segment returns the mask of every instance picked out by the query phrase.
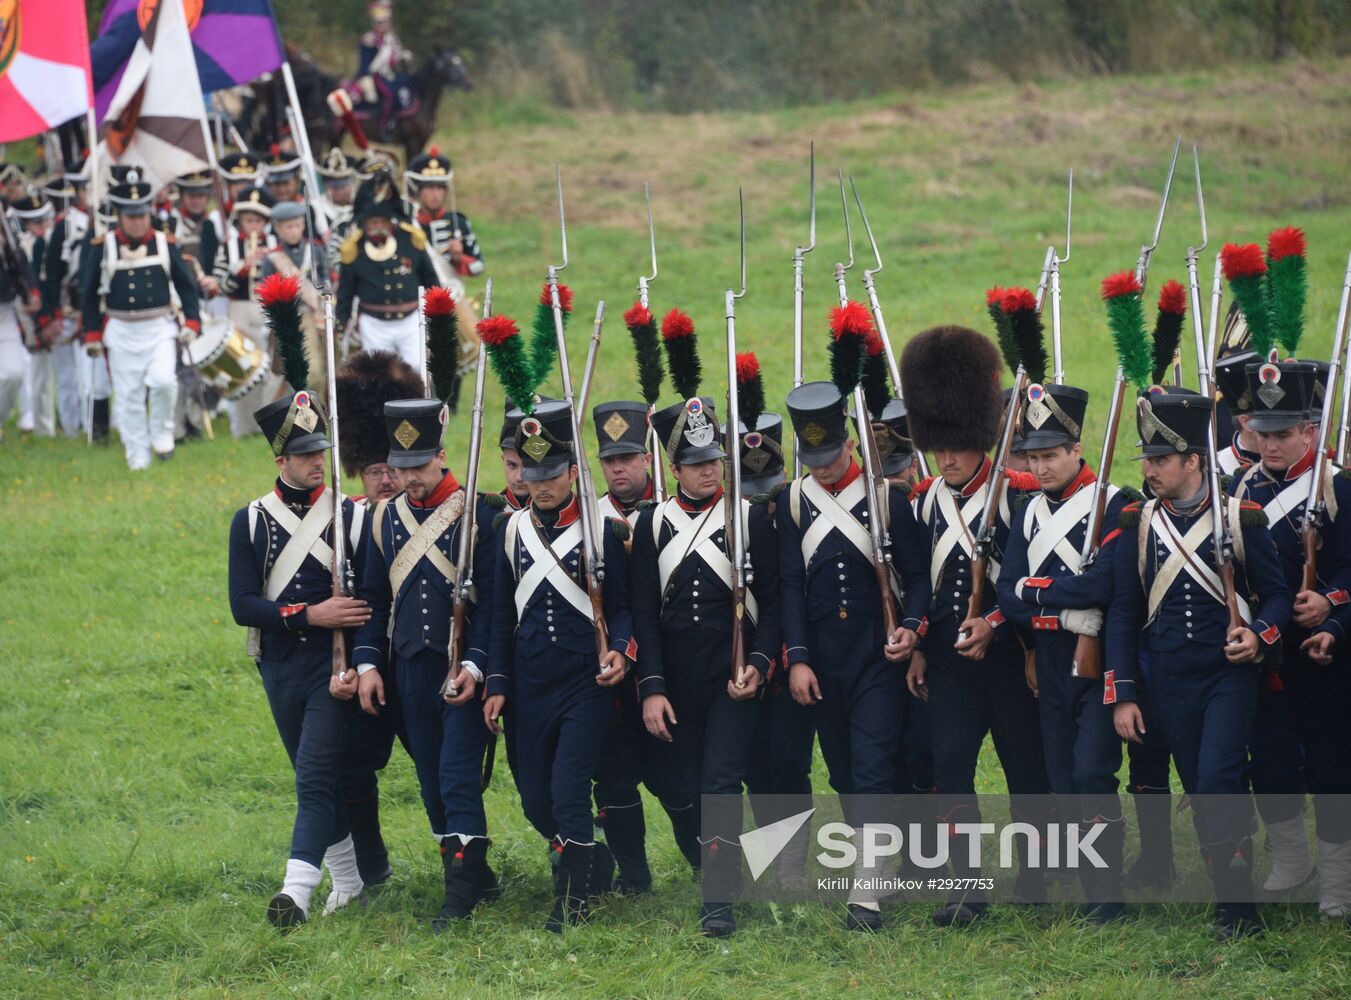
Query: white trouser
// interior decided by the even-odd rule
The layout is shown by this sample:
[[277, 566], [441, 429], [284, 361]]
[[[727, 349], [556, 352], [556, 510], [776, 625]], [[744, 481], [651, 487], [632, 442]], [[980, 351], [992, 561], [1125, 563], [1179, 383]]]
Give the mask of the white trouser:
[[52, 350], [55, 371], [57, 415], [63, 432], [66, 436], [76, 436], [82, 430], [83, 414], [79, 356], [83, 352], [77, 337], [78, 324], [70, 317], [64, 321], [62, 337]]
[[0, 303], [0, 427], [8, 420], [18, 401], [24, 378], [27, 352], [23, 345], [14, 303]]
[[[277, 396], [280, 380], [274, 372], [270, 372], [261, 382], [241, 398], [229, 403], [229, 417], [232, 436], [241, 437], [259, 433], [260, 430], [252, 414]], [[253, 300], [229, 300], [228, 315], [233, 325], [252, 339], [265, 354], [269, 353], [271, 345], [271, 332], [267, 325], [260, 306]]]
[[420, 328], [418, 313], [414, 311], [402, 319], [386, 319], [359, 312], [357, 323], [363, 350], [368, 352], [381, 351], [394, 351], [417, 371], [421, 367]]
[[33, 405], [33, 368], [32, 357], [25, 347], [22, 359], [23, 371], [18, 400], [18, 425], [21, 430], [31, 432], [35, 425]]
[[[134, 470], [149, 467], [152, 452], [169, 453], [174, 448], [173, 419], [178, 386], [176, 375], [176, 351], [178, 328], [171, 315], [157, 318], [131, 321], [110, 318], [104, 333], [106, 342], [119, 429], [129, 467]], [[149, 418], [147, 422], [146, 402], [147, 392], [149, 396]]]
[[56, 432], [55, 393], [55, 360], [53, 351], [36, 351], [30, 354], [29, 379], [31, 386], [31, 407], [35, 435], [42, 437], [54, 437]]
[[77, 348], [80, 359], [80, 379], [83, 390], [95, 400], [107, 400], [111, 394], [111, 381], [105, 344], [105, 354], [96, 357], [90, 356], [82, 345]]

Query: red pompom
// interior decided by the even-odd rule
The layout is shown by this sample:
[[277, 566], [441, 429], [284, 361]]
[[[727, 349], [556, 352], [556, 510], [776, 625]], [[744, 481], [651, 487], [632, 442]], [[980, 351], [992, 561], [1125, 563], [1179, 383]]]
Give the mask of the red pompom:
[[439, 149], [436, 145], [432, 145], [428, 150], [428, 154], [433, 157], [439, 156]]
[[758, 359], [754, 352], [746, 352], [736, 354], [736, 376], [738, 383], [744, 383], [756, 377], [760, 371]]
[[1181, 315], [1185, 313], [1187, 301], [1187, 291], [1178, 281], [1171, 279], [1164, 284], [1160, 290], [1158, 305], [1159, 311], [1177, 315]]
[[694, 331], [694, 325], [691, 317], [683, 311], [678, 309], [673, 309], [663, 318], [661, 330], [663, 338], [668, 340], [690, 336]]
[[258, 284], [256, 291], [256, 296], [261, 306], [265, 308], [282, 303], [294, 302], [299, 299], [301, 292], [300, 276], [275, 273]]
[[871, 357], [877, 356], [883, 349], [883, 343], [880, 336], [875, 331], [867, 338], [865, 346], [867, 355]]
[[[557, 287], [561, 310], [566, 313], [570, 313], [572, 309], [573, 292], [567, 285], [559, 283]], [[543, 286], [539, 304], [551, 307], [552, 301], [548, 282]]]
[[650, 325], [653, 320], [651, 310], [636, 301], [633, 306], [623, 314], [623, 319], [627, 327], [638, 327]]
[[1128, 270], [1111, 275], [1102, 280], [1101, 292], [1103, 300], [1109, 300], [1128, 295], [1141, 293], [1142, 288], [1133, 271]]
[[479, 321], [477, 328], [480, 337], [487, 346], [499, 346], [518, 334], [518, 326], [509, 316], [501, 315]]
[[1306, 253], [1306, 238], [1304, 232], [1296, 227], [1285, 227], [1271, 232], [1268, 237], [1267, 246], [1267, 254], [1272, 262], [1291, 256], [1303, 257]]
[[1251, 276], [1258, 276], [1266, 272], [1266, 262], [1260, 246], [1254, 243], [1240, 245], [1227, 242], [1221, 250], [1221, 263], [1225, 278], [1231, 281]]
[[837, 339], [847, 336], [858, 336], [866, 339], [875, 336], [871, 316], [866, 307], [856, 301], [848, 301], [845, 305], [832, 308], [830, 315], [830, 327], [833, 336]]
[[1001, 311], [1006, 314], [1029, 310], [1036, 311], [1036, 297], [1028, 288], [1014, 287], [1006, 290], [1000, 301]]
[[993, 307], [999, 305], [1008, 290], [999, 286], [994, 286], [986, 291], [986, 300], [987, 306]]
[[452, 295], [448, 289], [440, 287], [431, 287], [425, 290], [424, 303], [424, 312], [426, 316], [439, 316], [448, 315], [455, 311], [456, 304]]

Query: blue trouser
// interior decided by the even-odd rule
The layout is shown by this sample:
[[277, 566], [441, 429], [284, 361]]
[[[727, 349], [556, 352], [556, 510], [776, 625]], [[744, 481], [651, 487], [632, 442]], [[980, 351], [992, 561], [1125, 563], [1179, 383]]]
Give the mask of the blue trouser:
[[1155, 655], [1150, 680], [1152, 701], [1186, 793], [1203, 797], [1195, 801], [1194, 821], [1203, 849], [1211, 845], [1241, 841], [1248, 836], [1252, 805], [1246, 786], [1247, 751], [1257, 707], [1259, 683], [1257, 667], [1249, 664], [1230, 664], [1221, 650], [1201, 650], [1193, 647], [1170, 656]]
[[345, 811], [338, 793], [340, 772], [354, 725], [359, 725], [357, 702], [337, 700], [329, 692], [332, 659], [330, 645], [323, 643], [290, 657], [287, 661], [259, 660], [258, 668], [277, 729], [295, 770], [297, 806], [290, 857], [319, 867], [328, 847], [347, 837], [348, 831]]
[[[1262, 672], [1249, 745], [1249, 777], [1257, 808], [1265, 823], [1270, 824], [1292, 819], [1301, 813], [1305, 788], [1303, 750], [1293, 699], [1281, 680], [1286, 670], [1276, 672]], [[1288, 641], [1283, 652], [1287, 658], [1298, 655], [1298, 646], [1291, 647]]]
[[630, 679], [610, 690], [612, 699], [609, 722], [598, 772], [595, 776], [594, 796], [597, 810], [636, 807], [641, 811], [640, 782], [646, 786], [668, 811], [686, 809], [690, 806], [689, 790], [683, 784], [678, 760], [672, 747], [648, 733], [643, 723], [635, 685]]
[[[813, 710], [796, 702], [788, 691], [786, 673], [780, 670], [770, 678], [763, 694], [757, 701], [751, 746], [747, 756], [745, 784], [751, 795], [751, 805], [757, 823], [765, 825], [792, 814], [782, 806], [769, 807], [760, 796], [791, 796], [808, 798], [812, 793], [811, 774], [814, 739]], [[811, 807], [809, 802], [804, 802], [795, 812]]]
[[1121, 740], [1114, 728], [1113, 706], [1103, 704], [1103, 681], [1077, 678], [1071, 674], [1077, 635], [1066, 633], [1039, 636], [1036, 651], [1038, 706], [1047, 775], [1053, 794], [1086, 796], [1081, 803], [1082, 818], [1102, 817], [1111, 821], [1120, 817], [1117, 773], [1121, 763]]
[[447, 656], [424, 652], [409, 660], [395, 655], [394, 664], [409, 748], [412, 755], [426, 812], [435, 837], [458, 835], [463, 839], [488, 836], [480, 779], [484, 754], [489, 734], [483, 720], [481, 704], [476, 697], [457, 707], [446, 704], [439, 691], [447, 676]]
[[[914, 697], [907, 689], [905, 693], [906, 709], [906, 725], [901, 744], [897, 767], [897, 791], [903, 794], [932, 792], [935, 784], [930, 715], [927, 702]], [[908, 670], [908, 662], [900, 665]]]
[[611, 711], [612, 692], [596, 683], [596, 658], [594, 652], [582, 654], [552, 650], [547, 657], [529, 657], [518, 648], [513, 679], [515, 777], [526, 818], [544, 838], [583, 844], [594, 843], [591, 785], [597, 771]]

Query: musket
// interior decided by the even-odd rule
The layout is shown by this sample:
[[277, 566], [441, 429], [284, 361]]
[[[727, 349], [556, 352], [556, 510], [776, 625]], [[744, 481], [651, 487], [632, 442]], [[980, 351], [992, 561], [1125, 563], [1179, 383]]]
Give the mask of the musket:
[[[888, 511], [888, 486], [881, 470], [871, 419], [860, 383], [855, 385], [852, 394], [862, 460], [861, 464], [866, 486], [866, 505], [872, 562], [881, 598], [886, 636], [889, 643], [897, 627], [897, 616], [891, 577], [889, 526], [886, 522]], [[844, 175], [841, 169], [839, 176], [841, 202], [848, 248], [848, 264], [837, 262], [835, 268], [838, 298], [841, 308], [848, 303], [846, 274], [855, 264], [852, 233], [844, 187]]]
[[[804, 257], [816, 247], [816, 203], [814, 179], [814, 140], [809, 147], [809, 202], [810, 210], [809, 237], [807, 245], [797, 247], [793, 256], [794, 276], [794, 303], [793, 326], [794, 348], [793, 387], [797, 388], [803, 384], [803, 331]], [[794, 479], [801, 478], [803, 471], [800, 456], [800, 442], [794, 432]]]
[[[301, 164], [303, 175], [301, 186], [304, 192], [304, 198], [308, 215], [314, 213], [315, 209], [310, 199], [322, 191], [307, 132], [303, 121], [299, 116], [296, 106], [287, 108], [287, 116]], [[283, 67], [287, 72], [287, 80], [290, 80], [288, 63], [283, 62]], [[314, 218], [318, 220], [318, 215], [314, 214]]]
[[1330, 365], [1327, 377], [1327, 391], [1322, 410], [1314, 455], [1313, 476], [1301, 526], [1304, 551], [1304, 561], [1301, 590], [1314, 590], [1317, 585], [1316, 562], [1319, 541], [1318, 534], [1326, 508], [1324, 492], [1327, 463], [1328, 440], [1331, 430], [1332, 416], [1331, 393], [1336, 385], [1344, 346], [1346, 341], [1348, 306], [1351, 301], [1351, 254], [1349, 256], [1334, 334]]
[[[588, 491], [590, 472], [583, 443], [579, 410], [574, 396], [563, 323], [563, 313], [558, 287], [558, 274], [568, 266], [565, 208], [560, 166], [556, 162], [556, 182], [560, 227], [561, 263], [548, 265], [547, 276], [564, 397], [569, 407], [574, 433], [574, 456], [579, 470], [578, 487], [584, 570], [586, 577], [586, 587], [591, 603], [599, 665], [609, 651], [608, 629], [605, 621], [603, 600], [604, 558], [603, 540], [593, 487]], [[603, 318], [604, 302], [598, 305], [597, 323]]]
[[[1105, 520], [1109, 480], [1127, 384], [1126, 375], [1118, 365], [1109, 406], [1109, 414], [1089, 512], [1081, 554], [1081, 572], [1085, 572], [1092, 566], [1101, 550], [1103, 525]], [[1101, 677], [1102, 643], [1100, 636], [1078, 635], [1070, 671], [1072, 676], [1093, 679]], [[1168, 201], [1177, 155], [1176, 145], [1150, 244], [1142, 246], [1135, 275], [1143, 287], [1152, 254], [1158, 243]], [[1067, 259], [1069, 249], [1067, 236]]]
[[419, 284], [417, 296], [419, 372], [424, 388], [424, 398], [430, 398], [432, 394], [432, 382], [429, 370], [425, 300], [426, 288]]
[[[327, 361], [326, 393], [327, 397], [329, 431], [332, 441], [330, 452], [330, 476], [333, 507], [332, 532], [332, 595], [336, 597], [350, 596], [354, 590], [353, 570], [348, 556], [346, 527], [343, 514], [343, 495], [341, 487], [342, 469], [340, 455], [336, 379], [336, 367], [334, 325], [334, 304], [332, 295], [326, 290], [323, 299], [325, 346]], [[348, 654], [345, 635], [342, 629], [334, 629], [332, 635], [332, 673], [341, 674], [348, 669]]]
[[746, 653], [745, 628], [747, 589], [752, 579], [752, 573], [747, 542], [747, 525], [744, 518], [744, 506], [741, 496], [740, 418], [736, 358], [735, 303], [746, 294], [746, 251], [744, 204], [744, 191], [739, 190], [740, 224], [740, 290], [727, 289], [725, 295], [726, 340], [728, 383], [728, 410], [725, 439], [731, 483], [723, 498], [733, 575], [732, 591], [731, 674], [734, 685], [739, 689], [745, 688]]
[[[446, 699], [458, 697], [458, 683], [465, 644], [465, 621], [468, 603], [474, 584], [474, 554], [477, 537], [477, 493], [482, 435], [483, 402], [486, 370], [486, 346], [479, 342], [473, 404], [471, 412], [470, 439], [466, 473], [464, 510], [461, 515], [456, 564], [458, 572], [452, 591], [452, 612], [450, 632], [448, 673], [439, 693]], [[488, 319], [492, 314], [492, 277], [486, 280], [483, 303], [483, 319]]]
[[[653, 498], [658, 504], [667, 498], [667, 487], [664, 464], [662, 460], [662, 447], [659, 437], [651, 426], [651, 417], [657, 407], [653, 404], [648, 407], [649, 422], [648, 441], [652, 464]], [[638, 276], [638, 291], [639, 301], [645, 310], [649, 308], [649, 293], [650, 283], [656, 279], [658, 272], [654, 224], [651, 204], [650, 185], [645, 182], [644, 187], [648, 222], [651, 263], [651, 274]]]
[[1210, 306], [1210, 311], [1208, 319], [1207, 356], [1212, 374], [1216, 370], [1218, 345], [1217, 340], [1220, 310], [1223, 296], [1223, 276], [1221, 254], [1216, 252], [1211, 291]]
[[601, 341], [604, 312], [604, 300], [598, 303], [597, 312], [589, 345], [578, 402], [578, 418], [579, 426], [585, 426], [588, 411], [589, 395]]
[[[893, 390], [897, 398], [903, 400], [899, 368], [893, 346], [890, 340], [880, 302], [876, 292], [874, 276], [883, 269], [883, 263], [877, 243], [857, 188], [851, 174], [850, 182], [856, 205], [873, 251], [876, 267], [863, 269], [863, 282], [876, 328], [882, 343]], [[915, 458], [921, 478], [927, 478], [929, 474], [927, 460], [922, 451], [916, 451]]]

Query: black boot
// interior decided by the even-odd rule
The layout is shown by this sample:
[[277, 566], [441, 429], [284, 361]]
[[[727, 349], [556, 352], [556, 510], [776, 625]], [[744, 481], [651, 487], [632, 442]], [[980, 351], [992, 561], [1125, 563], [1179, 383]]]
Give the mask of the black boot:
[[1216, 902], [1213, 920], [1215, 935], [1222, 940], [1253, 936], [1262, 933], [1262, 928], [1253, 899], [1254, 891], [1252, 868], [1252, 842], [1250, 837], [1240, 841], [1232, 841], [1208, 846], [1204, 850], [1207, 866], [1216, 894]]
[[557, 934], [561, 934], [566, 923], [566, 902], [568, 890], [568, 872], [563, 863], [563, 846], [551, 841], [549, 857], [554, 899], [553, 906], [544, 926], [544, 930]]
[[740, 880], [741, 853], [738, 846], [717, 839], [701, 847], [702, 861], [703, 888], [707, 891], [711, 889], [717, 899], [711, 901], [706, 899], [701, 905], [700, 918], [701, 933], [709, 937], [730, 937], [736, 932], [736, 923], [731, 902], [726, 902], [736, 894]]
[[645, 848], [645, 822], [641, 799], [630, 806], [620, 808], [610, 807], [601, 810], [598, 818], [608, 846], [618, 867], [618, 875], [614, 882], [614, 890], [622, 895], [635, 895], [649, 892], [652, 886], [652, 879]]
[[92, 404], [92, 440], [96, 443], [105, 445], [109, 442], [110, 416], [110, 403], [108, 399], [95, 399]]
[[680, 852], [689, 864], [693, 872], [698, 873], [701, 866], [701, 849], [699, 841], [699, 821], [697, 810], [692, 806], [681, 808], [672, 808], [664, 805], [670, 819], [674, 840]]
[[1137, 792], [1133, 795], [1140, 836], [1140, 854], [1124, 877], [1123, 884], [1127, 889], [1165, 889], [1176, 881], [1176, 873], [1173, 860], [1172, 815], [1172, 795], [1164, 792]]
[[438, 914], [431, 923], [433, 931], [440, 934], [451, 921], [468, 919], [478, 901], [495, 899], [500, 892], [495, 875], [486, 860], [489, 841], [485, 838], [473, 838], [465, 845], [456, 838], [447, 838], [441, 847], [444, 874], [445, 898]]
[[367, 889], [379, 887], [388, 881], [393, 874], [386, 846], [382, 837], [379, 814], [379, 792], [367, 799], [345, 799], [345, 805], [353, 840], [359, 873]]
[[[592, 889], [606, 879], [612, 877], [613, 860], [606, 849], [604, 863], [597, 856], [597, 848], [604, 845], [567, 843], [564, 847], [554, 874], [555, 901], [553, 909], [544, 927], [552, 933], [561, 933], [564, 926], [575, 926], [582, 923], [588, 918], [590, 910], [589, 899]], [[603, 874], [608, 866], [610, 875]]]
[[1095, 842], [1096, 851], [1106, 863], [1107, 868], [1094, 868], [1081, 857], [1079, 875], [1087, 904], [1083, 912], [1084, 918], [1091, 923], [1104, 924], [1124, 917], [1125, 908], [1123, 903], [1122, 872], [1124, 841], [1124, 819], [1110, 821], [1086, 820], [1085, 827], [1095, 822], [1105, 822], [1105, 828]]

